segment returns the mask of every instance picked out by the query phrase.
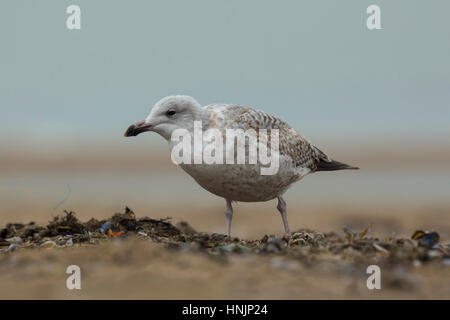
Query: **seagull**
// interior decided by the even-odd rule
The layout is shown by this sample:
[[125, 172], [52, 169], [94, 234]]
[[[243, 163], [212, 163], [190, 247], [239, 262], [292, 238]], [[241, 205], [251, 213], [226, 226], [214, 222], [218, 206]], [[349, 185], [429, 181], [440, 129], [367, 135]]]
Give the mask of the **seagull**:
[[290, 230], [287, 218], [286, 203], [283, 199], [283, 195], [291, 185], [309, 174], [320, 171], [330, 171], [359, 168], [332, 159], [301, 135], [286, 122], [274, 116], [253, 108], [234, 104], [211, 104], [203, 107], [194, 98], [184, 95], [166, 96], [157, 102], [146, 119], [129, 126], [124, 135], [125, 137], [136, 136], [145, 132], [156, 132], [168, 141], [170, 150], [174, 150], [176, 143], [171, 138], [176, 129], [182, 129], [193, 134], [196, 122], [202, 123], [201, 130], [218, 129], [221, 133], [229, 129], [241, 130], [266, 130], [271, 133], [275, 128], [279, 134], [278, 149], [274, 151], [278, 157], [278, 169], [275, 174], [263, 175], [260, 170], [263, 164], [238, 163], [232, 164], [180, 163], [180, 167], [191, 176], [203, 188], [216, 195], [225, 199], [226, 232], [230, 237], [233, 212], [232, 202], [262, 202], [274, 199], [278, 200], [277, 208], [281, 215], [286, 235], [290, 235]]

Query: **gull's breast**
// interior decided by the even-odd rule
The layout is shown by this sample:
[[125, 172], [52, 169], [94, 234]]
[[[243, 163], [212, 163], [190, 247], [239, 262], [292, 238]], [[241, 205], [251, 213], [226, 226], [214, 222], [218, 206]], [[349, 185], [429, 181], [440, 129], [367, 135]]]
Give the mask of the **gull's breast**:
[[267, 201], [275, 198], [283, 194], [293, 182], [297, 181], [309, 172], [308, 168], [295, 169], [281, 161], [278, 172], [273, 175], [261, 175], [260, 165], [240, 164], [181, 164], [182, 169], [192, 176], [200, 186], [214, 194], [230, 200], [249, 202], [254, 202]]

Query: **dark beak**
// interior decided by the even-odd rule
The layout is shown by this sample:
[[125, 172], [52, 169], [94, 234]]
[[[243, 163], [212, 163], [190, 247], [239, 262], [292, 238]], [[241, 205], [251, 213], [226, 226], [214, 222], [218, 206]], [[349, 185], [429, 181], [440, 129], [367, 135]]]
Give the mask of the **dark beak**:
[[124, 134], [125, 137], [136, 136], [139, 134], [147, 131], [151, 131], [151, 124], [147, 124], [143, 121], [139, 121], [141, 122], [138, 122], [129, 126]]

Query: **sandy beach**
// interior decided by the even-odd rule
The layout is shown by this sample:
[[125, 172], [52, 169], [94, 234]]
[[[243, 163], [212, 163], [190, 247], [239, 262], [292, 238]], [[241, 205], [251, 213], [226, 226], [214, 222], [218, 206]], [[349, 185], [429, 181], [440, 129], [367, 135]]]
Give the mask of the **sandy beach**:
[[[400, 170], [386, 166], [381, 160], [375, 163], [359, 158], [356, 162], [363, 168], [359, 172], [319, 174], [306, 178], [287, 191], [288, 215], [292, 230], [300, 231], [296, 245], [282, 239], [280, 251], [264, 253], [264, 238], [283, 239], [283, 229], [275, 201], [260, 203], [236, 203], [231, 236], [239, 239], [204, 245], [204, 240], [188, 237], [183, 241], [147, 230], [147, 237], [131, 230], [119, 238], [102, 234], [95, 238], [98, 229], [92, 229], [93, 239], [76, 241], [70, 247], [65, 244], [71, 232], [36, 238], [24, 237], [16, 250], [8, 250], [9, 244], [0, 247], [0, 299], [187, 299], [409, 299], [450, 299], [448, 248], [450, 233], [448, 186], [449, 172], [446, 161], [441, 161], [431, 170], [423, 168], [413, 161]], [[93, 152], [81, 157], [70, 153], [26, 156], [16, 153], [3, 157], [0, 218], [0, 229], [5, 229], [11, 223], [27, 224], [32, 222], [45, 228], [55, 216], [64, 214], [63, 210], [74, 211], [78, 220], [84, 223], [93, 218], [99, 221], [108, 221], [114, 213], [121, 213], [127, 205], [135, 212], [135, 218], [167, 219], [175, 227], [181, 222], [185, 222], [206, 240], [225, 231], [224, 200], [205, 192], [190, 178], [163, 157], [142, 156], [145, 160], [126, 165], [127, 158], [120, 153], [103, 155]], [[439, 249], [407, 246], [416, 230], [435, 231], [439, 234]], [[66, 289], [66, 267], [74, 264], [80, 266], [82, 273], [82, 290]], [[373, 264], [380, 265], [382, 273], [382, 290], [368, 290], [366, 268]], [[349, 245], [345, 229], [359, 234], [370, 224], [370, 229], [360, 243]], [[226, 251], [217, 248], [229, 246], [234, 243], [250, 248], [244, 252]], [[309, 233], [330, 240], [325, 243], [308, 242]], [[50, 248], [40, 247], [48, 239], [57, 244]], [[401, 162], [408, 158], [399, 153], [390, 156]], [[403, 239], [399, 248], [394, 249], [395, 239]], [[6, 234], [5, 238], [13, 238], [15, 234]], [[329, 251], [334, 244], [340, 248]], [[149, 154], [166, 154], [154, 151]]]
[[[342, 247], [337, 253], [308, 241], [303, 246], [282, 244], [285, 249], [266, 253], [256, 250], [241, 252], [235, 250], [219, 252], [219, 246], [226, 247], [233, 243], [239, 243], [252, 248], [251, 241], [262, 241], [266, 230], [281, 229], [276, 215], [260, 224], [257, 215], [271, 216], [269, 210], [243, 214], [236, 219], [236, 234], [250, 233], [247, 226], [258, 226], [252, 228], [253, 238], [242, 238], [220, 243], [207, 244], [214, 247], [202, 247], [204, 242], [197, 239], [181, 242], [170, 236], [144, 236], [130, 231], [122, 238], [104, 236], [97, 240], [65, 245], [67, 238], [51, 237], [58, 245], [50, 248], [40, 247], [46, 238], [38, 240], [33, 246], [24, 239], [19, 248], [9, 252], [5, 246], [0, 253], [0, 298], [6, 299], [237, 299], [450, 299], [448, 247], [450, 230], [446, 213], [412, 212], [404, 220], [405, 212], [396, 216], [367, 214], [350, 214], [335, 209], [328, 212], [316, 213], [313, 218], [304, 219], [292, 215], [291, 224], [296, 227], [302, 219], [304, 224], [315, 228], [297, 234], [302, 241], [325, 234], [336, 234], [337, 238], [329, 241]], [[395, 249], [385, 242], [387, 238], [410, 239], [413, 232], [419, 228], [427, 229], [433, 227], [439, 230], [440, 242], [448, 256], [436, 255], [435, 249], [420, 254], [409, 246]], [[223, 225], [223, 216], [211, 217], [211, 213], [205, 210], [191, 215], [186, 220], [195, 230], [209, 232], [201, 233], [202, 237], [214, 237], [211, 231]], [[368, 242], [375, 241], [388, 249], [362, 249], [358, 246], [348, 247], [343, 226], [356, 233], [363, 231], [370, 222], [372, 226], [366, 237]], [[79, 265], [82, 272], [82, 290], [68, 290], [66, 286], [66, 268], [70, 265]], [[381, 290], [369, 290], [366, 285], [367, 277], [366, 268], [371, 264], [381, 265], [382, 285]], [[282, 239], [283, 234], [279, 232], [267, 236]], [[166, 215], [161, 213], [153, 218], [159, 219]], [[146, 231], [145, 235], [152, 235], [153, 231]], [[169, 220], [176, 226], [177, 220]], [[433, 221], [441, 221], [438, 227]], [[138, 219], [144, 217], [137, 214]]]

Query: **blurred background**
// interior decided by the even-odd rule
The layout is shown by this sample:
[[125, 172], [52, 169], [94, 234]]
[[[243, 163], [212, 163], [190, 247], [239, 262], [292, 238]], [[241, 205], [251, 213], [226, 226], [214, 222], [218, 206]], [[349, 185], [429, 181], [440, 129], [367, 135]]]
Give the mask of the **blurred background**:
[[[16, 1], [2, 1], [0, 13], [1, 50], [0, 55], [0, 223], [36, 221], [43, 224], [64, 209], [73, 210], [83, 220], [105, 218], [129, 205], [138, 216], [165, 217], [187, 221], [199, 231], [225, 232], [224, 201], [204, 190], [179, 168], [172, 164], [166, 142], [154, 133], [124, 139], [123, 134], [128, 125], [145, 118], [156, 101], [169, 94], [189, 94], [205, 105], [212, 103], [236, 103], [254, 107], [276, 115], [287, 121], [333, 158], [361, 167], [359, 171], [314, 174], [294, 185], [286, 195], [291, 228], [310, 227], [325, 231], [346, 226], [362, 227], [373, 221], [378, 234], [410, 233], [419, 228], [437, 229], [445, 239], [449, 237], [450, 181], [450, 41], [450, 3], [446, 1], [376, 1], [381, 8], [381, 30], [368, 31], [366, 8], [375, 1], [227, 1], [53, 1]], [[240, 237], [255, 237], [283, 231], [281, 220], [273, 202], [252, 204], [240, 203], [235, 208], [233, 234]], [[81, 30], [68, 30], [66, 8], [73, 3], [81, 7]]]

